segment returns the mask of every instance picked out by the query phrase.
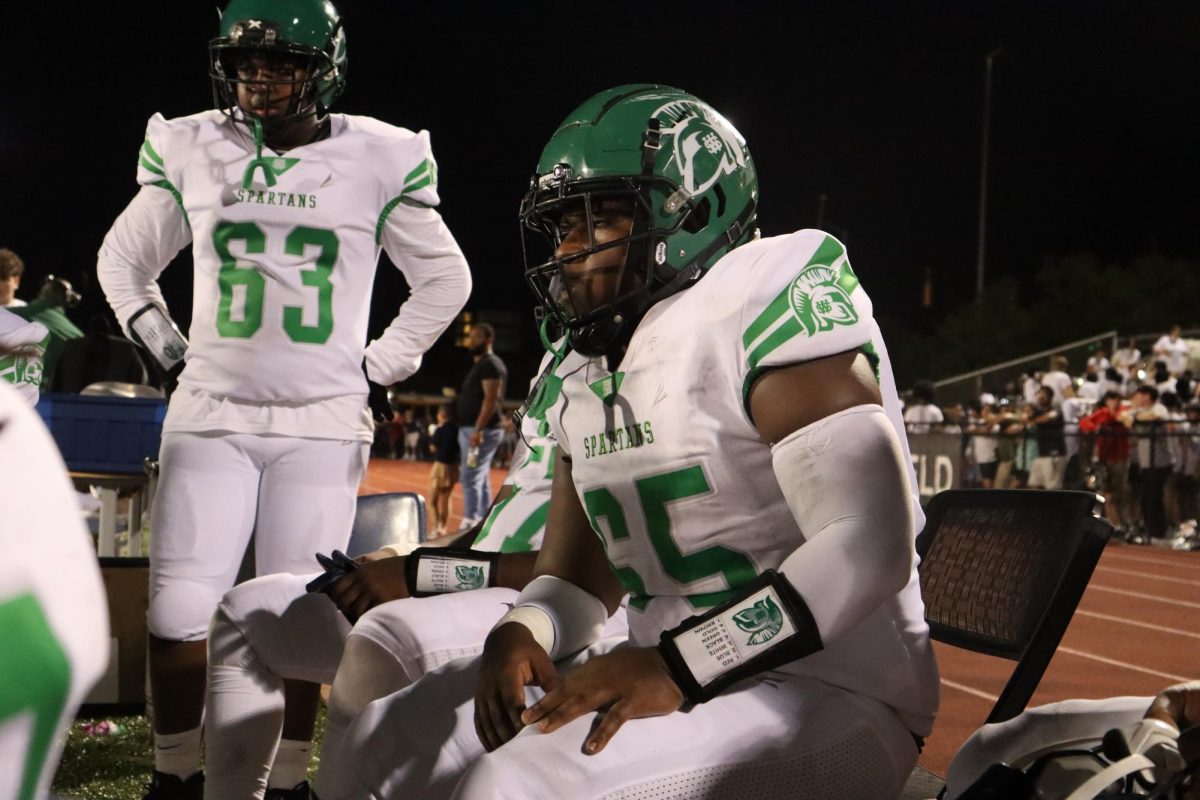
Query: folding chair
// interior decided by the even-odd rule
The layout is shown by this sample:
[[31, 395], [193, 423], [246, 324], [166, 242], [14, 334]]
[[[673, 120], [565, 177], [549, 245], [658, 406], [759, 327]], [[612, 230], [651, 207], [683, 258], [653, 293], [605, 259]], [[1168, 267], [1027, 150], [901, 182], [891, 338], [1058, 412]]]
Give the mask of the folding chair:
[[364, 495], [358, 498], [355, 517], [346, 554], [353, 557], [374, 551], [386, 545], [423, 542], [426, 538], [426, 511], [424, 498], [419, 494], [411, 492]]
[[[917, 541], [920, 583], [932, 639], [975, 652], [1017, 661], [1016, 667], [985, 722], [992, 723], [1011, 719], [1026, 708], [1063, 635], [1113, 529], [1099, 514], [1103, 501], [1097, 494], [1080, 491], [992, 490], [949, 490], [934, 496], [926, 508], [927, 524]], [[918, 766], [909, 778], [900, 800], [934, 797], [944, 791], [944, 781]]]

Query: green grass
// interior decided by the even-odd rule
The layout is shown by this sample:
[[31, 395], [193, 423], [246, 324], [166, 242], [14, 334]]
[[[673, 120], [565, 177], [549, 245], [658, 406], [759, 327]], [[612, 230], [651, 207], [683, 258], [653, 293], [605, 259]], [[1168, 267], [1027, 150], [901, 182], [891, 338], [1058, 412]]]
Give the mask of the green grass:
[[[147, 717], [139, 715], [110, 717], [120, 728], [119, 733], [102, 736], [91, 736], [82, 729], [83, 723], [99, 721], [81, 718], [71, 726], [60, 765], [53, 784], [53, 792], [66, 800], [141, 800], [153, 769], [152, 737]], [[324, 711], [322, 707], [317, 722], [314, 751], [318, 749], [324, 730]], [[314, 757], [310, 765], [309, 779], [315, 775], [318, 759]]]

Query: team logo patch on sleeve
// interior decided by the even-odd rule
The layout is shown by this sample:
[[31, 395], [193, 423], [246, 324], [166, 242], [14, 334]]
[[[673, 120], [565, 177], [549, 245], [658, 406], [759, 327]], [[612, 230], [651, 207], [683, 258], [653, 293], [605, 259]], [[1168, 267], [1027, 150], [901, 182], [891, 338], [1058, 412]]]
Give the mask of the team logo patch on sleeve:
[[736, 613], [732, 619], [742, 631], [751, 634], [747, 641], [747, 645], [759, 645], [771, 640], [779, 633], [783, 625], [783, 614], [777, 604], [768, 596], [757, 602], [752, 606]]
[[458, 583], [455, 588], [457, 590], [472, 590], [480, 588], [484, 585], [484, 572], [482, 566], [472, 566], [460, 565], [455, 567], [455, 573]]
[[853, 325], [859, 319], [848, 294], [839, 283], [839, 273], [827, 266], [817, 265], [804, 269], [791, 285], [789, 295], [792, 309], [808, 336], [831, 330], [836, 325]]

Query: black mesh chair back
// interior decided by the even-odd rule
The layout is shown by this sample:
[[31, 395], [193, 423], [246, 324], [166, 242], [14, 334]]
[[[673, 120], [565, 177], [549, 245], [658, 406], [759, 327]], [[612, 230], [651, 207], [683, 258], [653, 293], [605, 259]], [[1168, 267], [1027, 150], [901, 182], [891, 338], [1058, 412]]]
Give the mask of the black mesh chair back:
[[357, 501], [356, 513], [346, 554], [353, 557], [374, 551], [386, 545], [424, 542], [426, 538], [426, 512], [424, 498], [419, 494], [411, 492], [392, 493], [360, 496]]
[[1007, 721], [1025, 708], [1062, 637], [1113, 529], [1097, 513], [1103, 501], [1094, 493], [1076, 491], [993, 490], [950, 490], [936, 495], [926, 508], [927, 524], [916, 544], [922, 560], [919, 571], [926, 618], [933, 639], [973, 651], [1018, 661], [1015, 669], [986, 722]]
[[[932, 639], [975, 652], [1016, 660], [1017, 665], [985, 722], [991, 723], [1009, 720], [1025, 709], [1057, 648], [1113, 529], [1098, 514], [1103, 501], [1097, 494], [1078, 491], [996, 490], [949, 490], [934, 496], [926, 507], [926, 527], [917, 539], [920, 583]], [[900, 800], [923, 800], [944, 793], [944, 781], [917, 765], [907, 783]]]

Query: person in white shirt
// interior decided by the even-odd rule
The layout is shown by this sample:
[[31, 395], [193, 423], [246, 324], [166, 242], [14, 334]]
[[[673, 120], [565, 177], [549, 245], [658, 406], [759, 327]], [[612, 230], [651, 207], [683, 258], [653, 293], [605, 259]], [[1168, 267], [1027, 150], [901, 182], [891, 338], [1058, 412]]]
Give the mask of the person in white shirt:
[[935, 394], [933, 384], [927, 381], [917, 381], [912, 391], [912, 402], [904, 408], [903, 417], [907, 431], [911, 433], [928, 433], [933, 426], [944, 422], [944, 415], [941, 409], [935, 404]]
[[1117, 349], [1112, 356], [1112, 365], [1127, 380], [1131, 377], [1131, 373], [1141, 359], [1141, 352], [1137, 347], [1134, 339], [1131, 336], [1126, 342], [1124, 347]]
[[1169, 372], [1173, 377], [1177, 377], [1186, 369], [1190, 351], [1187, 341], [1181, 338], [1181, 326], [1173, 325], [1168, 332], [1158, 339], [1154, 345], [1153, 350], [1155, 358], [1165, 361]]
[[1066, 399], [1074, 396], [1073, 381], [1068, 372], [1069, 363], [1066, 357], [1062, 355], [1051, 358], [1051, 369], [1042, 376], [1041, 385], [1050, 388], [1053, 394], [1053, 403], [1058, 406]]

